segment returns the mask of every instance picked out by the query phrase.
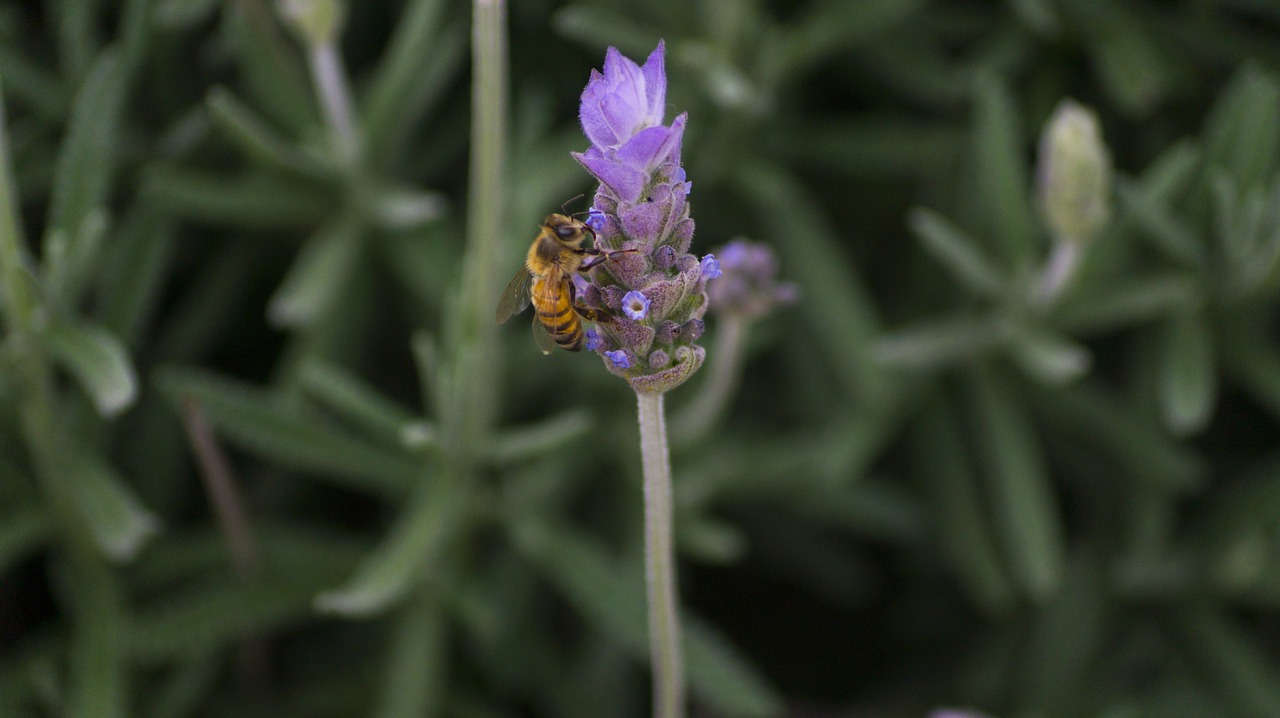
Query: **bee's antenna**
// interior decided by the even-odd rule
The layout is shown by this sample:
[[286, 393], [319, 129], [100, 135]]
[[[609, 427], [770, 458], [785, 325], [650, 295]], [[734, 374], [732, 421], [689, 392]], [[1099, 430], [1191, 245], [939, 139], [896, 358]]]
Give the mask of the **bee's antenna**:
[[[568, 214], [567, 205], [576, 201], [584, 197], [584, 194], [580, 193], [569, 200], [562, 204], [562, 209], [563, 213]], [[575, 217], [576, 215], [570, 215]]]

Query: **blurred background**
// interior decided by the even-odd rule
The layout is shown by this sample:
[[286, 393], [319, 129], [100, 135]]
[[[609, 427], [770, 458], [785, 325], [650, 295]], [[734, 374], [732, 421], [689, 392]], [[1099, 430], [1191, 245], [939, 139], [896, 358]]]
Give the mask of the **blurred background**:
[[516, 2], [506, 8], [444, 0], [51, 0], [0, 5], [0, 185], [0, 717], [646, 716], [649, 708], [637, 434], [633, 393], [590, 354], [541, 356], [521, 320], [493, 327], [494, 305], [545, 215], [594, 186], [569, 153], [589, 146], [577, 125], [577, 97], [611, 44], [639, 62], [665, 38], [669, 114], [690, 113], [683, 149], [699, 253], [744, 257], [738, 238], [758, 243], [752, 306], [716, 303], [707, 317], [707, 365], [667, 397], [692, 715], [899, 718], [960, 706], [1007, 718], [1280, 716], [1280, 342], [1276, 336], [1280, 268], [1280, 6], [1266, 0], [1109, 1], [755, 0]]

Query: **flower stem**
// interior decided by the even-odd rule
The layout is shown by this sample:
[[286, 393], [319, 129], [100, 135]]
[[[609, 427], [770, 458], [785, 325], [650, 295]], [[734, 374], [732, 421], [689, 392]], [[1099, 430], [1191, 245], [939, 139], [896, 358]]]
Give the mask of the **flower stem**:
[[700, 388], [698, 393], [683, 411], [676, 417], [674, 434], [682, 446], [700, 439], [712, 427], [731, 399], [741, 372], [747, 321], [733, 314], [726, 314], [717, 329], [715, 349], [708, 355], [715, 358], [708, 365], [711, 374]]
[[1053, 303], [1073, 277], [1078, 267], [1081, 256], [1081, 243], [1067, 239], [1055, 242], [1053, 251], [1041, 274], [1039, 289], [1039, 293], [1036, 299], [1042, 307]]
[[684, 681], [676, 584], [671, 474], [662, 393], [637, 393], [643, 474], [646, 542], [646, 574], [653, 687], [653, 715], [657, 718], [682, 718], [684, 714]]
[[342, 63], [334, 41], [315, 44], [309, 51], [308, 58], [316, 91], [321, 100], [326, 120], [333, 138], [335, 152], [345, 167], [350, 168], [356, 165], [359, 159], [359, 146], [352, 100]]

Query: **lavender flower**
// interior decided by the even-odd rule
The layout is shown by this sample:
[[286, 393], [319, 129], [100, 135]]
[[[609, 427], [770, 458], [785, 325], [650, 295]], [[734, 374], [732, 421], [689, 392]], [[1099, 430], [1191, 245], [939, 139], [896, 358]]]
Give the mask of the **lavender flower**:
[[772, 310], [775, 306], [796, 300], [797, 290], [794, 284], [777, 282], [778, 266], [776, 256], [768, 245], [741, 239], [735, 239], [717, 251], [716, 255], [707, 255], [702, 262], [703, 278], [720, 277], [708, 286], [707, 292], [712, 310], [721, 314], [731, 314], [748, 319], [754, 319]]
[[[663, 43], [659, 43], [642, 67], [610, 47], [602, 72], [594, 71], [581, 97], [580, 120], [592, 147], [573, 156], [600, 181], [589, 219], [602, 249], [634, 251], [599, 264], [588, 273], [598, 292], [583, 293], [586, 305], [610, 311], [615, 321], [600, 326], [604, 336], [601, 348], [608, 370], [628, 380], [636, 392], [663, 393], [685, 381], [705, 360], [705, 350], [692, 342], [701, 331], [681, 328], [700, 321], [707, 307], [703, 266], [688, 252], [694, 228], [687, 201], [690, 184], [680, 164], [681, 143], [687, 115], [681, 114], [664, 126], [666, 87]], [[641, 359], [617, 361], [618, 355]], [[674, 323], [676, 330], [658, 331]]]
[[624, 314], [633, 320], [639, 321], [644, 319], [648, 312], [651, 301], [641, 292], [633, 290], [626, 293], [622, 299], [622, 310]]
[[626, 369], [630, 367], [631, 363], [626, 351], [621, 350], [607, 351], [603, 352], [603, 356], [607, 358], [614, 366], [620, 369]]

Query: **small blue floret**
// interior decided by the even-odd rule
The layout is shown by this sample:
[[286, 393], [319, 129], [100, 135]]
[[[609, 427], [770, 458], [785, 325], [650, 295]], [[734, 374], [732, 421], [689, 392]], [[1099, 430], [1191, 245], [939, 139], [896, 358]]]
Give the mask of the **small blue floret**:
[[596, 232], [600, 232], [604, 226], [605, 216], [602, 211], [593, 208], [588, 211], [585, 223], [589, 227]]
[[633, 290], [626, 293], [622, 299], [622, 310], [625, 315], [631, 319], [637, 321], [644, 319], [647, 315], [651, 300], [642, 293], [638, 291]]
[[713, 255], [709, 254], [702, 258], [700, 263], [701, 275], [703, 279], [713, 279], [722, 275], [719, 261]]
[[604, 356], [610, 360], [614, 365], [621, 369], [626, 369], [630, 367], [630, 361], [625, 350], [619, 350], [604, 352]]
[[594, 327], [586, 331], [585, 336], [585, 348], [589, 351], [598, 351], [604, 347], [604, 340], [602, 336]]

